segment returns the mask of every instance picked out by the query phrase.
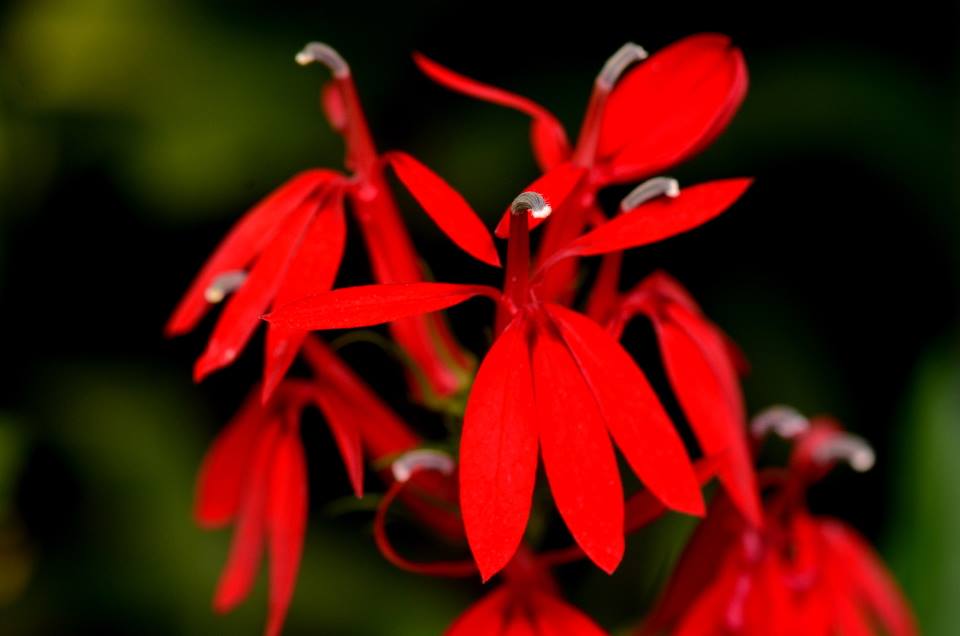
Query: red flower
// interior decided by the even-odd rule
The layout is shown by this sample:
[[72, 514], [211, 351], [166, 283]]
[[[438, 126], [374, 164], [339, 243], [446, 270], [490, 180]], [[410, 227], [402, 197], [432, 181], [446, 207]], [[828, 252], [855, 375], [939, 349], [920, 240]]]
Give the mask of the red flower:
[[[768, 472], [761, 475], [770, 493], [765, 503], [763, 529], [747, 522], [723, 495], [718, 498], [687, 548], [664, 595], [641, 633], [645, 635], [667, 633], [677, 636], [717, 636], [734, 634], [765, 636], [815, 636], [888, 634], [892, 636], [911, 636], [917, 633], [912, 614], [889, 574], [868, 545], [852, 529], [836, 519], [809, 515], [802, 501], [806, 486], [824, 475], [838, 460], [845, 459], [861, 471], [872, 465], [872, 452], [864, 441], [842, 432], [831, 420], [815, 419], [805, 431], [805, 421], [790, 413], [788, 421], [775, 414], [773, 425], [790, 428], [793, 435], [800, 432], [788, 473]], [[772, 420], [770, 414], [757, 421], [762, 432]]]
[[521, 551], [505, 571], [505, 582], [462, 614], [446, 632], [446, 636], [513, 636], [542, 634], [553, 636], [603, 636], [607, 634], [584, 614], [560, 598], [550, 574], [534, 556]]
[[551, 256], [544, 266], [529, 273], [527, 212], [534, 216], [548, 211], [541, 196], [527, 192], [514, 202], [504, 292], [484, 286], [434, 283], [356, 287], [318, 294], [280, 308], [265, 319], [288, 329], [327, 329], [369, 326], [452, 306], [481, 294], [498, 301], [496, 340], [479, 368], [467, 405], [460, 451], [461, 506], [468, 540], [484, 580], [499, 571], [514, 555], [527, 523], [535, 477], [539, 445], [556, 505], [575, 539], [591, 559], [608, 572], [616, 568], [623, 554], [623, 495], [610, 435], [642, 482], [670, 508], [694, 514], [702, 513], [703, 505], [697, 481], [683, 445], [643, 373], [609, 333], [587, 317], [538, 297], [538, 281], [546, 269], [573, 256], [599, 255], [653, 242], [694, 227], [724, 210], [747, 188], [749, 180], [729, 180], [688, 188], [675, 198], [653, 200], [577, 238]]
[[[302, 64], [320, 60], [331, 68], [335, 79], [324, 88], [324, 105], [333, 126], [343, 134], [347, 145], [347, 166], [356, 172], [350, 177], [329, 170], [309, 170], [291, 179], [240, 219], [207, 262], [166, 325], [169, 336], [191, 331], [211, 306], [233, 292], [194, 371], [197, 380], [232, 362], [246, 345], [267, 309], [333, 286], [343, 252], [346, 230], [343, 208], [348, 201], [363, 234], [376, 280], [382, 283], [414, 282], [424, 279], [420, 263], [385, 181], [382, 167], [388, 163], [441, 229], [469, 254], [491, 265], [500, 265], [492, 239], [456, 192], [413, 157], [396, 152], [378, 156], [367, 128], [348, 66], [332, 49], [312, 43], [297, 58]], [[390, 326], [394, 336], [427, 378], [429, 387], [414, 386], [421, 398], [450, 395], [464, 384], [471, 361], [456, 343], [440, 316], [406, 318]], [[305, 333], [273, 326], [268, 328], [263, 389], [265, 401], [281, 380], [301, 347]]]
[[[676, 165], [707, 146], [726, 127], [745, 96], [748, 78], [742, 55], [725, 35], [701, 34], [681, 39], [640, 64], [647, 52], [633, 44], [627, 44], [609, 59], [597, 77], [576, 145], [571, 147], [558, 120], [532, 101], [461, 76], [418, 54], [414, 59], [428, 76], [449, 88], [526, 113], [533, 118], [531, 133], [535, 157], [554, 187], [548, 188], [538, 181], [527, 189], [547, 194], [555, 189], [564, 196], [547, 200], [558, 210], [544, 237], [537, 263], [542, 264], [552, 253], [581, 233], [590, 219], [601, 213], [596, 203], [597, 190], [607, 185], [645, 178]], [[543, 287], [544, 299], [569, 301], [573, 290], [575, 260], [570, 260], [546, 274]], [[509, 225], [505, 219], [498, 228], [498, 235], [505, 236]]]

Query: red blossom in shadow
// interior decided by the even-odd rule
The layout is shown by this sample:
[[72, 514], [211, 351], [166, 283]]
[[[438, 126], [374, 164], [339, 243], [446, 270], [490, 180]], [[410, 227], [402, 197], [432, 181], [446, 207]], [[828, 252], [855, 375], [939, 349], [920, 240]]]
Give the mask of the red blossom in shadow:
[[857, 532], [839, 520], [809, 514], [802, 499], [808, 485], [824, 476], [837, 461], [846, 460], [861, 471], [872, 464], [872, 453], [863, 441], [843, 432], [833, 421], [821, 418], [810, 421], [809, 429], [799, 432], [788, 471], [767, 471], [760, 474], [766, 493], [763, 528], [747, 522], [725, 496], [719, 496], [686, 549], [673, 576], [655, 610], [639, 633], [643, 636], [666, 633], [676, 636], [815, 636], [888, 634], [892, 636], [913, 636], [918, 632], [909, 608], [885, 567]]

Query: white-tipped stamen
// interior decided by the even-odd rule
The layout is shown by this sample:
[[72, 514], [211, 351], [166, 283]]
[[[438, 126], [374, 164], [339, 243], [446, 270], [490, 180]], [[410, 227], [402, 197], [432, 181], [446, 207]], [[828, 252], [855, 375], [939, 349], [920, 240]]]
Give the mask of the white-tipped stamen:
[[680, 193], [680, 188], [677, 180], [669, 177], [656, 177], [643, 182], [627, 195], [622, 201], [620, 206], [621, 212], [628, 212], [649, 201], [661, 196], [665, 196], [671, 198], [676, 198]]
[[247, 278], [247, 273], [242, 270], [231, 270], [220, 274], [213, 281], [204, 292], [204, 297], [207, 302], [211, 304], [216, 304], [221, 302], [227, 295], [241, 287]]
[[615, 52], [606, 62], [597, 77], [596, 84], [606, 90], [612, 90], [615, 85], [624, 72], [632, 65], [647, 58], [648, 54], [642, 47], [632, 42], [628, 42]]
[[328, 67], [334, 76], [342, 79], [350, 76], [350, 70], [349, 66], [336, 50], [326, 44], [318, 42], [311, 42], [306, 45], [295, 57], [296, 62], [301, 66], [305, 66], [314, 63], [321, 63]]
[[815, 461], [822, 464], [828, 464], [840, 460], [845, 460], [856, 472], [866, 472], [874, 466], [876, 458], [873, 448], [861, 437], [846, 433], [838, 433], [827, 441], [816, 448], [813, 454]]
[[552, 208], [540, 193], [529, 191], [525, 191], [515, 198], [510, 207], [512, 214], [519, 215], [529, 212], [535, 219], [543, 219], [549, 216], [552, 212]]
[[809, 429], [809, 420], [798, 411], [789, 406], [776, 405], [766, 409], [754, 417], [750, 425], [751, 432], [755, 438], [762, 439], [772, 432], [785, 439], [791, 439], [803, 433]]
[[453, 473], [455, 466], [453, 459], [446, 453], [440, 451], [428, 449], [416, 449], [403, 454], [391, 463], [391, 471], [395, 480], [400, 483], [405, 483], [419, 470], [434, 470], [449, 475]]

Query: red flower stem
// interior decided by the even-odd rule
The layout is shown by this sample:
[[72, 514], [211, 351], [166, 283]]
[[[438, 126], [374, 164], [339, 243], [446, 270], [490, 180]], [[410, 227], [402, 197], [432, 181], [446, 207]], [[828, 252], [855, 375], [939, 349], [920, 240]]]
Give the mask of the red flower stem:
[[[338, 74], [335, 68], [335, 81], [343, 102], [348, 166], [356, 172], [354, 188], [350, 191], [352, 206], [366, 244], [375, 278], [380, 283], [416, 282], [425, 279], [419, 259], [385, 178], [379, 156], [363, 111], [352, 75], [348, 68]], [[423, 316], [400, 320], [390, 325], [391, 333], [423, 371], [433, 392], [440, 396], [452, 395], [463, 383], [469, 357], [461, 351], [444, 320], [439, 317]], [[422, 399], [420, 388], [412, 377], [408, 379], [415, 394]]]
[[623, 257], [623, 252], [614, 252], [603, 256], [598, 273], [587, 302], [587, 314], [600, 324], [604, 324], [613, 314], [619, 299], [619, 283]]
[[390, 563], [403, 570], [419, 574], [442, 577], [463, 577], [476, 575], [478, 571], [476, 565], [473, 561], [442, 561], [427, 563], [419, 563], [408, 560], [397, 552], [390, 541], [386, 531], [386, 518], [392, 504], [403, 491], [407, 482], [394, 482], [389, 487], [376, 511], [373, 529], [376, 545], [383, 555]]
[[495, 328], [495, 335], [499, 335], [507, 326], [515, 313], [526, 303], [529, 292], [529, 278], [530, 258], [529, 247], [528, 210], [524, 209], [518, 212], [512, 212], [510, 222], [510, 234], [507, 251], [507, 263], [504, 282], [504, 301], [498, 305]]

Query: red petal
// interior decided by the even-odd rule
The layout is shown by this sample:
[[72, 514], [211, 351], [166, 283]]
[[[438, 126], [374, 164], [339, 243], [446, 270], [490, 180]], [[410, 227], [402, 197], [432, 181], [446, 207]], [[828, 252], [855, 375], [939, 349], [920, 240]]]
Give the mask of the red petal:
[[822, 532], [832, 547], [835, 555], [833, 558], [851, 580], [861, 601], [876, 617], [880, 619], [891, 636], [912, 636], [918, 633], [912, 613], [896, 583], [870, 547], [850, 528], [840, 522], [828, 521], [823, 523]]
[[501, 587], [476, 603], [460, 616], [445, 632], [445, 636], [501, 636], [506, 609], [505, 605], [509, 594], [507, 588]]
[[[551, 169], [528, 186], [524, 191], [536, 192], [542, 195], [554, 211], [561, 207], [574, 191], [576, 187], [587, 173], [585, 169], [570, 162], [564, 162]], [[495, 231], [497, 236], [504, 239], [509, 238], [510, 212], [509, 207], [502, 217]], [[529, 228], [534, 229], [547, 219], [536, 219], [529, 214]]]
[[308, 337], [304, 345], [304, 354], [318, 381], [323, 384], [327, 391], [342, 397], [344, 405], [349, 405], [355, 414], [351, 421], [359, 430], [364, 444], [369, 450], [375, 460], [386, 458], [416, 447], [421, 441], [410, 429], [361, 379], [357, 374], [322, 341], [314, 337]]
[[216, 439], [205, 457], [199, 474], [195, 515], [197, 522], [206, 527], [219, 527], [232, 520], [240, 507], [244, 487], [252, 456], [255, 452], [262, 426], [267, 413], [254, 391]]
[[348, 396], [340, 393], [331, 387], [321, 386], [314, 391], [315, 402], [326, 418], [343, 460], [355, 494], [358, 498], [363, 496], [363, 454], [360, 430], [357, 424], [364, 416], [363, 404], [352, 404]]
[[278, 441], [271, 473], [269, 501], [267, 511], [267, 526], [270, 558], [269, 569], [269, 607], [266, 635], [278, 636], [292, 598], [302, 553], [307, 519], [307, 469], [303, 449], [296, 430], [296, 421], [283, 433]]
[[578, 609], [555, 597], [542, 592], [534, 592], [531, 597], [534, 613], [539, 629], [538, 636], [606, 636], [606, 633], [587, 616]]
[[529, 99], [466, 77], [444, 67], [421, 54], [414, 52], [413, 59], [423, 73], [436, 82], [452, 90], [478, 99], [523, 112], [533, 118], [531, 134], [535, 156], [542, 170], [546, 171], [569, 158], [571, 151], [565, 131], [557, 119], [548, 111]]
[[462, 196], [440, 177], [412, 156], [401, 152], [391, 152], [383, 155], [393, 168], [399, 179], [437, 225], [456, 245], [478, 260], [496, 267], [500, 267], [500, 260], [492, 237], [480, 219]]
[[583, 376], [577, 362], [545, 316], [537, 331], [533, 349], [533, 363], [535, 398], [543, 459], [550, 486], [559, 511], [574, 538], [589, 558], [608, 573], [614, 570], [622, 558], [624, 546], [623, 525], [623, 493], [612, 446], [593, 392]]
[[609, 221], [575, 240], [549, 260], [555, 262], [563, 257], [594, 255], [633, 248], [656, 242], [690, 230], [708, 221], [722, 213], [738, 199], [751, 183], [752, 179], [729, 179], [710, 182], [682, 189], [677, 198], [661, 197], [644, 204], [629, 212], [620, 214]]
[[484, 581], [504, 567], [516, 551], [527, 525], [537, 467], [537, 430], [526, 320], [519, 319], [512, 322], [495, 342], [481, 364], [469, 396], [465, 415], [460, 448], [460, 493], [462, 514], [468, 540]]
[[[722, 349], [722, 344], [704, 323], [674, 304], [669, 315], [676, 320], [664, 319], [655, 311], [651, 316], [660, 344], [671, 385], [707, 456], [722, 456], [719, 477], [734, 501], [752, 523], [759, 526], [763, 521], [752, 461], [748, 447], [744, 420], [738, 402], [732, 402], [728, 388], [711, 363], [711, 358], [701, 346], [706, 342]], [[734, 370], [727, 364], [727, 377], [735, 377]]]
[[245, 282], [230, 299], [220, 317], [203, 354], [197, 361], [194, 368], [194, 381], [200, 381], [211, 372], [231, 363], [247, 343], [260, 322], [260, 317], [270, 304], [283, 280], [308, 224], [313, 217], [317, 204], [316, 200], [312, 199], [304, 203], [284, 221], [283, 226], [258, 259]]
[[746, 89], [746, 68], [740, 51], [731, 45], [729, 38], [716, 34], [700, 34], [676, 42], [635, 67], [620, 81], [611, 95], [605, 111], [597, 156], [609, 159], [613, 157], [621, 179], [638, 177], [652, 174], [678, 162], [706, 145], [722, 131], [743, 99]]
[[214, 598], [214, 608], [220, 612], [228, 612], [248, 595], [253, 584], [263, 551], [270, 472], [271, 465], [280, 427], [280, 422], [271, 422], [261, 433], [256, 452], [248, 477], [244, 481], [244, 498], [235, 530], [227, 564], [221, 576]]
[[205, 264], [174, 312], [165, 328], [167, 335], [177, 335], [190, 331], [211, 306], [205, 299], [206, 291], [218, 276], [228, 271], [243, 269], [274, 237], [285, 218], [322, 185], [341, 178], [340, 174], [327, 170], [308, 170], [297, 175], [276, 190], [243, 216], [222, 241]]
[[[342, 259], [346, 235], [346, 228], [341, 190], [337, 188], [327, 198], [305, 235], [302, 243], [294, 258], [273, 302], [273, 306], [280, 306], [318, 292], [328, 291], [332, 287]], [[272, 392], [283, 378], [296, 356], [305, 335], [302, 331], [290, 330], [270, 324], [267, 329], [263, 391], [263, 401], [267, 400]]]
[[599, 406], [608, 429], [634, 471], [647, 488], [672, 509], [696, 515], [704, 514], [704, 505], [698, 481], [683, 443], [642, 372], [622, 347], [601, 327], [586, 317], [558, 305], [550, 304], [547, 311], [556, 322]]
[[466, 285], [443, 283], [399, 283], [395, 284], [369, 285], [344, 288], [313, 295], [278, 308], [264, 318], [269, 322], [288, 328], [306, 330], [323, 330], [371, 326], [444, 309], [461, 303], [477, 295], [498, 296], [499, 292], [493, 288], [480, 285]]

